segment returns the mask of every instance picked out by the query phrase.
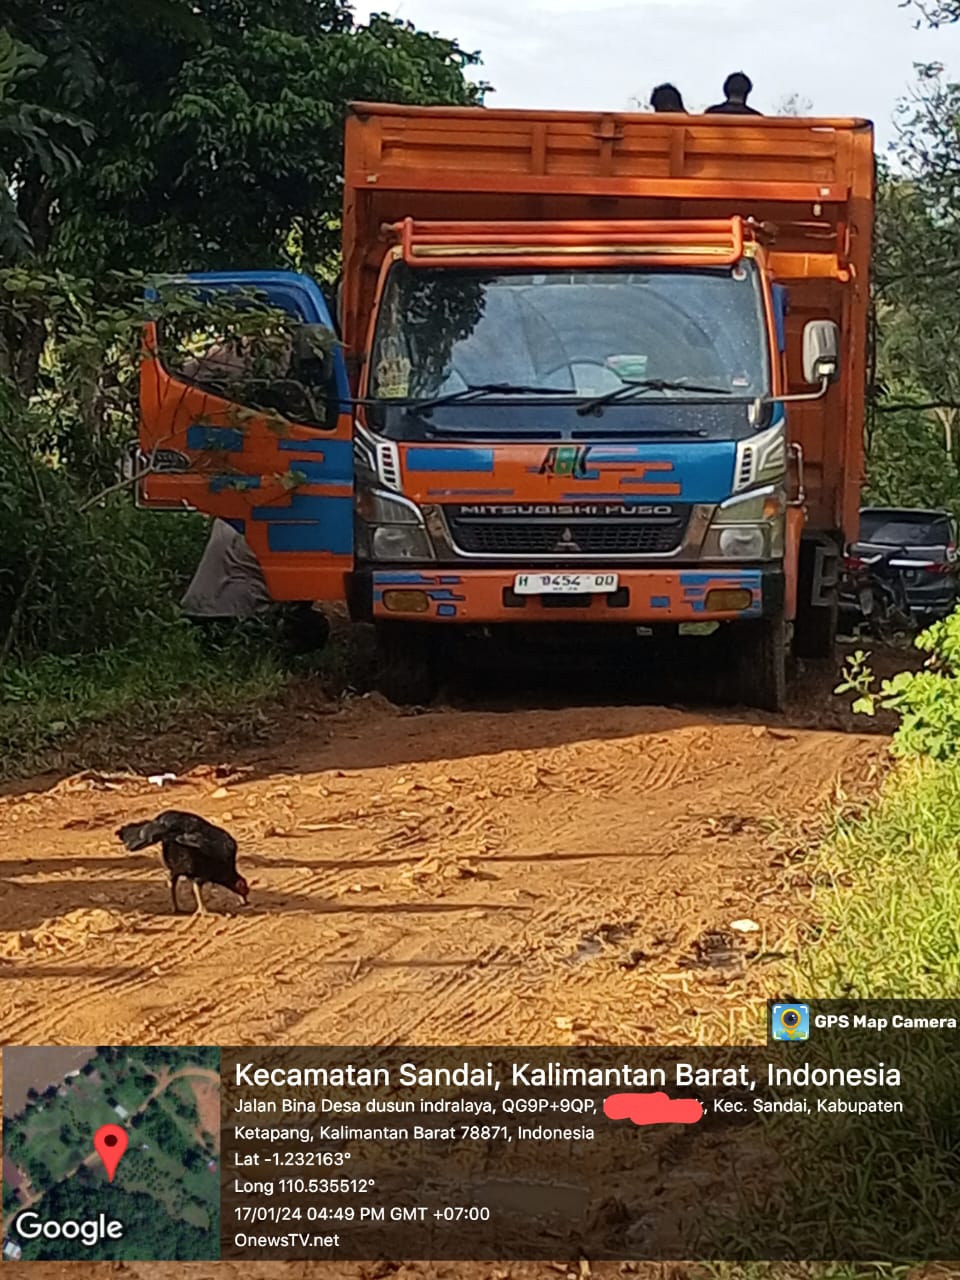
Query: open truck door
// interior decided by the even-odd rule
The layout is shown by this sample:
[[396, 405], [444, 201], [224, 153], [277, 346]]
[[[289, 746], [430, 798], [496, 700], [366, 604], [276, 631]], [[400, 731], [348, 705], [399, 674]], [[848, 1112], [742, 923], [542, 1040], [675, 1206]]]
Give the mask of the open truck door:
[[[317, 283], [302, 275], [281, 272], [195, 273], [158, 282], [153, 295], [162, 300], [166, 289], [190, 292], [197, 299], [196, 315], [209, 303], [210, 324], [193, 322], [190, 345], [185, 344], [183, 324], [165, 318], [163, 307], [146, 326], [141, 364], [137, 499], [139, 505], [156, 510], [191, 509], [221, 518], [243, 534], [259, 562], [271, 596], [275, 601], [337, 601], [345, 598], [347, 576], [353, 568], [353, 468], [352, 415], [346, 370], [328, 306]], [[283, 358], [270, 372], [235, 378], [224, 353], [237, 357], [241, 340], [228, 335], [230, 311], [252, 305], [282, 317]]]

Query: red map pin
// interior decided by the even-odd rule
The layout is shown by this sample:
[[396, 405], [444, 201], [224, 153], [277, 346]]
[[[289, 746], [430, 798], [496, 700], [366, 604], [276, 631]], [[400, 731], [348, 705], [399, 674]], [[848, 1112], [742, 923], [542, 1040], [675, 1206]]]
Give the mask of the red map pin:
[[100, 1157], [108, 1175], [108, 1180], [112, 1183], [117, 1167], [128, 1146], [128, 1134], [121, 1126], [114, 1124], [107, 1124], [99, 1128], [94, 1135], [94, 1147]]

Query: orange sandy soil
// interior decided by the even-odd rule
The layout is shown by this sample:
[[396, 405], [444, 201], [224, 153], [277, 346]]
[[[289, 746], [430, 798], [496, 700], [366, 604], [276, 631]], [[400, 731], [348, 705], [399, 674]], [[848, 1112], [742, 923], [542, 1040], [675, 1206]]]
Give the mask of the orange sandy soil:
[[[811, 874], [804, 864], [821, 819], [839, 799], [862, 796], [885, 768], [886, 740], [866, 733], [830, 698], [833, 672], [801, 686], [785, 717], [645, 706], [490, 706], [403, 715], [375, 696], [339, 704], [306, 699], [254, 749], [218, 748], [162, 792], [133, 770], [45, 778], [6, 788], [0, 802], [0, 1041], [17, 1044], [527, 1044], [723, 1042], [735, 1020], [773, 989], [778, 961], [794, 951], [810, 917]], [[526, 1280], [582, 1273], [566, 1264], [34, 1264], [3, 1266], [7, 1280], [120, 1277], [142, 1280], [414, 1280]], [[113, 834], [122, 822], [147, 818], [165, 806], [189, 809], [230, 827], [240, 842], [239, 868], [253, 886], [246, 911], [228, 891], [208, 890], [208, 917], [173, 916], [158, 852], [126, 853]], [[663, 1280], [695, 1274], [682, 1266], [594, 1265], [597, 1278], [631, 1274]], [[153, 743], [156, 772], [177, 765], [174, 746]], [[730, 932], [730, 922], [747, 918], [761, 926], [753, 933]]]

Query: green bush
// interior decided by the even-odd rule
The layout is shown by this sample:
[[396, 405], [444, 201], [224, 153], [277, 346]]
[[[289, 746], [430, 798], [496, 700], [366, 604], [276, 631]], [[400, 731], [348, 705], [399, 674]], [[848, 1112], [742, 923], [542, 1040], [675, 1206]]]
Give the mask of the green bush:
[[923, 672], [900, 672], [891, 679], [883, 681], [878, 688], [865, 654], [859, 650], [853, 654], [846, 665], [843, 682], [836, 689], [837, 694], [855, 692], [854, 711], [872, 717], [878, 707], [895, 712], [900, 720], [892, 745], [893, 753], [898, 756], [921, 756], [940, 761], [953, 760], [960, 757], [960, 615], [959, 611], [936, 623], [915, 639], [916, 647], [929, 655]]
[[[16, 626], [9, 652], [22, 659], [41, 654], [65, 655], [95, 652], [108, 644], [121, 646], [177, 619], [177, 603], [198, 563], [206, 537], [206, 520], [193, 514], [159, 515], [135, 509], [128, 492], [114, 493], [86, 511], [79, 510], [81, 497], [65, 472], [46, 466], [31, 473], [21, 456], [0, 442], [0, 617], [3, 639], [9, 626]], [[41, 509], [34, 476], [42, 487], [45, 507]]]

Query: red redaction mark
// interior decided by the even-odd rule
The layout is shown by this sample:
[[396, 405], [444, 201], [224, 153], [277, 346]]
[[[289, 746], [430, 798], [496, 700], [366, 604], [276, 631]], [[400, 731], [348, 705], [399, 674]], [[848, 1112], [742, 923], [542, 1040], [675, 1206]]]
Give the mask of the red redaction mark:
[[94, 1147], [101, 1159], [108, 1175], [108, 1180], [112, 1183], [117, 1167], [128, 1146], [128, 1134], [120, 1125], [108, 1124], [99, 1128], [94, 1135]]
[[613, 1120], [629, 1119], [637, 1126], [669, 1123], [674, 1124], [694, 1124], [703, 1117], [703, 1108], [697, 1099], [672, 1099], [664, 1092], [650, 1093], [622, 1093], [609, 1096], [604, 1102], [604, 1115]]

